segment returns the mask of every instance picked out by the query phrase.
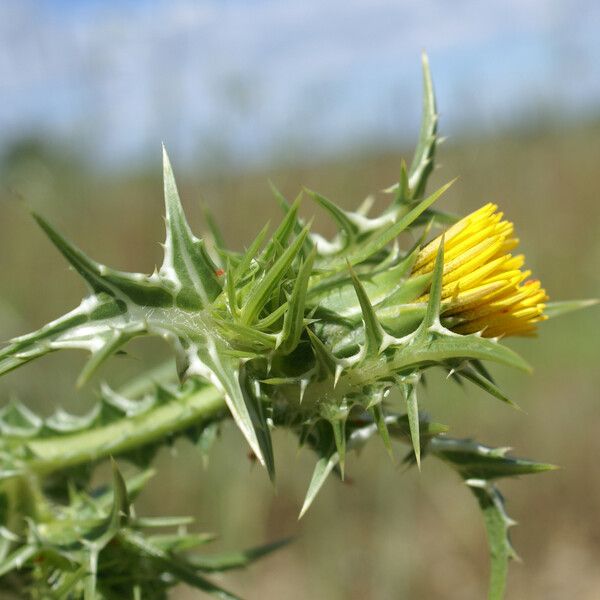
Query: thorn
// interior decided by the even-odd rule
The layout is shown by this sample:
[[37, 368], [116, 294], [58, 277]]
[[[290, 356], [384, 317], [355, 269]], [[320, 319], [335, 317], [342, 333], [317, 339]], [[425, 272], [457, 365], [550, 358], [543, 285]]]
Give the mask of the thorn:
[[343, 365], [341, 364], [336, 364], [334, 378], [333, 388], [335, 389], [343, 372]]
[[300, 382], [300, 392], [299, 403], [301, 404], [303, 400], [305, 393], [309, 383], [309, 379], [301, 379]]

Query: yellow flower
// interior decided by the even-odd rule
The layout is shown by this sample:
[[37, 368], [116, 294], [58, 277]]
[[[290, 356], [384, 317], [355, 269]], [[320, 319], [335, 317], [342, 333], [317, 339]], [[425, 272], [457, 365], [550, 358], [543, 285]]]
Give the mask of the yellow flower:
[[[523, 269], [524, 256], [509, 253], [518, 245], [518, 240], [513, 235], [513, 223], [502, 219], [503, 213], [497, 211], [497, 205], [489, 203], [464, 218], [448, 229], [445, 234], [442, 297], [442, 316], [452, 330], [462, 334], [481, 332], [484, 337], [494, 337], [510, 335], [533, 335], [536, 329], [536, 323], [547, 318], [543, 313], [547, 296], [539, 281], [528, 278], [532, 272]], [[432, 272], [437, 251], [441, 240], [441, 235], [421, 249], [413, 269], [413, 276], [426, 274]], [[428, 295], [424, 295], [418, 301], [427, 301]]]

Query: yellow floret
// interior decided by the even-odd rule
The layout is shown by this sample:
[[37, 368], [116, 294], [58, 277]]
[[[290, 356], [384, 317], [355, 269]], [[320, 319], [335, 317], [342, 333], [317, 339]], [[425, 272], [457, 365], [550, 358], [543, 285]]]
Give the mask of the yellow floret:
[[[520, 243], [513, 235], [514, 227], [512, 223], [503, 219], [503, 213], [497, 211], [497, 205], [489, 203], [461, 220], [447, 230], [445, 234], [443, 279], [442, 284], [442, 318], [451, 317], [451, 328], [458, 333], [465, 334], [480, 332], [485, 338], [512, 335], [531, 335], [535, 333], [537, 323], [547, 318], [543, 313], [548, 296], [538, 280], [527, 279], [532, 272], [522, 270], [525, 261], [523, 255], [513, 256], [510, 252]], [[432, 273], [441, 235], [420, 250], [411, 275], [416, 276]], [[429, 299], [426, 294], [417, 300], [425, 303]]]

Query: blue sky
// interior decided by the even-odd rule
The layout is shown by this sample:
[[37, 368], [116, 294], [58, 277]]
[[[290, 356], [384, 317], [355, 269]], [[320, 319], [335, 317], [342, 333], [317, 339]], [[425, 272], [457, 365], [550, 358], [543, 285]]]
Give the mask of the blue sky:
[[41, 133], [72, 144], [108, 164], [130, 163], [155, 155], [162, 139], [179, 160], [252, 164], [278, 158], [291, 159], [334, 154], [362, 144], [399, 145], [415, 134], [420, 108], [420, 51], [429, 52], [440, 108], [443, 133], [454, 136], [467, 128], [489, 131], [550, 112], [570, 117], [600, 113], [600, 3], [595, 1], [497, 0], [478, 1], [378, 0], [196, 0], [134, 0], [109, 2], [96, 0], [3, 0], [0, 4], [0, 147], [21, 135]]

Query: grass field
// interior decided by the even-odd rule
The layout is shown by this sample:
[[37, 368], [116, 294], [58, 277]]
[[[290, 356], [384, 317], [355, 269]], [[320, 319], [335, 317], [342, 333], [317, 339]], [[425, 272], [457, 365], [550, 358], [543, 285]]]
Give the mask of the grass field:
[[[248, 571], [223, 580], [247, 599], [385, 600], [390, 599], [475, 600], [484, 597], [487, 574], [487, 553], [482, 522], [469, 492], [443, 465], [427, 460], [421, 473], [394, 469], [377, 439], [357, 458], [351, 456], [347, 469], [351, 482], [330, 481], [301, 523], [296, 520], [314, 462], [307, 450], [298, 454], [293, 437], [278, 433], [275, 440], [278, 480], [275, 494], [265, 474], [246, 457], [248, 448], [233, 427], [226, 429], [206, 471], [193, 448], [183, 443], [158, 457], [159, 474], [135, 506], [140, 514], [196, 514], [199, 527], [220, 532], [219, 547], [238, 547], [292, 535], [296, 543]], [[513, 532], [513, 541], [524, 562], [511, 568], [508, 598], [535, 600], [596, 600], [600, 586], [600, 498], [598, 414], [600, 391], [598, 308], [594, 308], [541, 325], [539, 339], [509, 342], [535, 367], [532, 376], [496, 369], [497, 380], [525, 412], [514, 411], [473, 389], [444, 385], [434, 376], [422, 396], [421, 406], [458, 436], [474, 435], [484, 443], [513, 446], [516, 454], [561, 465], [561, 470], [503, 484], [510, 514], [521, 523]], [[96, 258], [118, 268], [150, 271], [160, 258], [162, 190], [158, 149], [149, 171], [116, 175], [74, 170], [58, 156], [26, 152], [5, 163], [0, 203], [0, 337], [4, 339], [38, 326], [79, 302], [83, 287], [32, 222], [20, 198], [50, 219], [61, 231]], [[433, 186], [459, 175], [459, 179], [439, 206], [461, 215], [489, 201], [497, 202], [516, 226], [527, 262], [553, 299], [600, 297], [600, 170], [600, 124], [451, 142], [441, 146]], [[179, 173], [180, 191], [192, 223], [201, 231], [200, 197], [211, 207], [231, 244], [241, 248], [267, 219], [279, 217], [266, 181], [269, 177], [290, 198], [304, 185], [352, 207], [367, 195], [396, 181], [400, 154], [350, 155], [332, 163], [219, 176]], [[85, 356], [61, 352], [0, 379], [0, 398], [3, 404], [14, 394], [45, 413], [58, 406], [84, 412], [107, 368], [81, 393], [72, 385]], [[118, 360], [112, 383], [124, 382], [148, 359], [158, 362], [165, 353], [160, 343], [131, 344], [129, 356]], [[182, 590], [176, 598], [195, 598], [196, 594]], [[308, 216], [314, 212], [307, 199], [302, 211]], [[177, 174], [177, 156], [171, 156]]]

